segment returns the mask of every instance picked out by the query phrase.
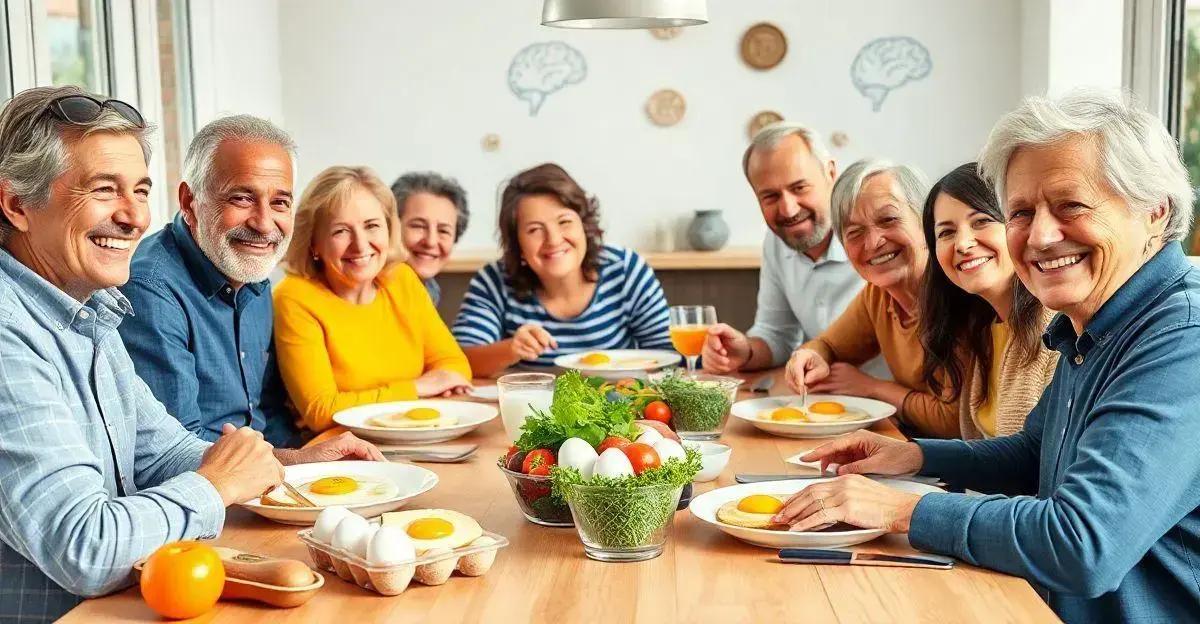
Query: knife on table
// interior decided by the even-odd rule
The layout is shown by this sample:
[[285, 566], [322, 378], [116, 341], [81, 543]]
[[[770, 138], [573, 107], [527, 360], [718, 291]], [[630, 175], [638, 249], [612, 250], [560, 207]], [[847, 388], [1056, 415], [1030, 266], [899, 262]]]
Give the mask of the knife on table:
[[952, 569], [955, 560], [948, 557], [924, 554], [916, 555], [889, 555], [889, 554], [830, 549], [785, 548], [779, 551], [779, 561], [786, 563], [825, 565], [857, 565], [891, 567], [909, 567], [939, 569]]
[[[740, 473], [735, 475], [735, 481], [741, 484], [788, 480], [798, 480], [830, 478], [838, 475], [817, 473], [809, 474], [748, 474]], [[938, 477], [913, 475], [886, 475], [869, 473], [862, 475], [873, 479], [888, 479], [932, 485], [937, 485], [942, 482]]]

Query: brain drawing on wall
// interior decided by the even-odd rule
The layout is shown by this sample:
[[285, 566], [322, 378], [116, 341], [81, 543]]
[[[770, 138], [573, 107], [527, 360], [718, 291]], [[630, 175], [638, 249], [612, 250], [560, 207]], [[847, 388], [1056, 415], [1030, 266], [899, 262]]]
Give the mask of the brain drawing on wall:
[[858, 52], [850, 68], [851, 78], [857, 90], [871, 101], [873, 110], [878, 112], [889, 93], [909, 82], [927, 77], [933, 67], [929, 51], [917, 40], [904, 36], [877, 38], [869, 42]]
[[548, 96], [570, 85], [577, 84], [586, 79], [587, 71], [585, 59], [579, 51], [563, 42], [554, 41], [531, 44], [517, 53], [510, 64], [508, 72], [508, 82], [510, 90], [520, 99], [528, 103], [530, 116], [536, 116]]

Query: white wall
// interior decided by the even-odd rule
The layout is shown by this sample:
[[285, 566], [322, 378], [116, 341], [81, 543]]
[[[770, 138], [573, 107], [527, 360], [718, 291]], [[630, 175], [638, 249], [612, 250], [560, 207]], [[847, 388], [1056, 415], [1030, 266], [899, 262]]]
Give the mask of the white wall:
[[[655, 224], [664, 219], [685, 219], [696, 209], [723, 208], [732, 230], [731, 245], [758, 245], [765, 229], [739, 167], [749, 118], [758, 110], [773, 109], [827, 132], [846, 131], [851, 143], [836, 153], [844, 165], [863, 155], [881, 155], [918, 165], [933, 177], [974, 156], [995, 119], [1015, 103], [1020, 95], [1020, 4], [994, 0], [844, 0], [836, 3], [788, 0], [712, 0], [709, 25], [686, 30], [676, 40], [658, 41], [643, 31], [563, 31], [538, 25], [541, 0], [344, 0], [335, 4], [294, 0], [278, 3], [283, 118], [301, 146], [300, 182], [331, 164], [368, 164], [387, 181], [409, 168], [434, 169], [459, 177], [471, 194], [473, 219], [462, 248], [492, 248], [498, 183], [518, 170], [548, 159], [561, 163], [600, 199], [609, 241], [653, 249]], [[849, 66], [860, 47], [877, 36], [911, 35], [930, 49], [933, 73], [890, 94], [878, 114], [850, 83]], [[506, 72], [514, 53], [532, 42], [565, 40], [584, 54], [590, 71], [586, 80], [552, 95], [535, 118], [507, 89]], [[773, 21], [789, 36], [790, 50], [783, 64], [766, 73], [749, 69], [738, 58], [738, 42], [745, 29], [758, 21]], [[687, 118], [673, 128], [654, 127], [642, 112], [647, 96], [663, 87], [678, 89], [688, 100]], [[501, 151], [489, 154], [479, 147], [482, 136], [494, 132], [502, 137]], [[253, 69], [244, 54], [230, 54], [232, 77]], [[242, 25], [232, 41], [258, 26]]]
[[1058, 95], [1080, 86], [1119, 90], [1123, 85], [1125, 0], [1021, 0], [1022, 41], [1021, 58], [1021, 86], [1023, 94], [1043, 94]]
[[[266, 118], [285, 125], [282, 97], [280, 26], [280, 0], [190, 0], [189, 13], [192, 42], [192, 65], [197, 128], [218, 117], [236, 113], [248, 113]], [[311, 3], [329, 9], [333, 7], [332, 3]]]

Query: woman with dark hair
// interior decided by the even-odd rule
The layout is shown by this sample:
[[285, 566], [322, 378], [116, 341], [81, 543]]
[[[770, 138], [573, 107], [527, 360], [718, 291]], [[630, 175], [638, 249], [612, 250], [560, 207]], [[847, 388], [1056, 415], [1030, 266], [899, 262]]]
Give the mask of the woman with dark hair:
[[671, 349], [668, 310], [662, 288], [651, 268], [633, 251], [603, 244], [596, 198], [588, 196], [570, 175], [557, 164], [546, 163], [514, 175], [502, 192], [499, 219], [502, 259], [481, 268], [469, 285], [452, 332], [466, 354], [476, 376], [492, 376], [517, 363], [549, 366], [558, 355], [582, 351], [627, 348]]
[[937, 261], [928, 263], [925, 273], [920, 335], [926, 354], [923, 377], [933, 392], [958, 402], [962, 437], [966, 439], [1010, 435], [1021, 430], [1025, 420], [1054, 374], [1058, 353], [1044, 348], [1039, 338], [1053, 316], [1018, 280], [1008, 252], [1004, 219], [993, 189], [978, 175], [976, 163], [966, 163], [953, 170], [934, 185], [926, 200], [922, 228], [928, 245]]

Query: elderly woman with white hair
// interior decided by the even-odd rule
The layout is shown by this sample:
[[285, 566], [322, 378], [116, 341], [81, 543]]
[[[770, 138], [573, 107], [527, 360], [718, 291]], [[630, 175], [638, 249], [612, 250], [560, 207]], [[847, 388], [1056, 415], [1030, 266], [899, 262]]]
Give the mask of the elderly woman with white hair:
[[[792, 355], [786, 367], [786, 381], [798, 392], [808, 391], [859, 396], [887, 402], [896, 407], [899, 420], [919, 435], [948, 438], [960, 435], [956, 407], [930, 392], [922, 374], [924, 362], [918, 323], [919, 295], [929, 253], [922, 232], [920, 211], [927, 189], [922, 175], [912, 168], [882, 160], [867, 159], [854, 163], [841, 175], [832, 190], [832, 224], [855, 269], [868, 283], [837, 320], [816, 338], [803, 344]], [[895, 381], [884, 381], [860, 371], [857, 367], [881, 354]]]
[[[908, 534], [913, 546], [1023, 577], [1045, 589], [1050, 606], [1067, 622], [1135, 621], [1194, 622], [1200, 606], [1200, 431], [1200, 271], [1190, 265], [1179, 244], [1191, 222], [1192, 191], [1175, 142], [1157, 118], [1132, 104], [1105, 95], [1082, 92], [1057, 100], [1030, 98], [996, 124], [980, 159], [981, 174], [995, 185], [1007, 218], [1007, 243], [1019, 278], [1046, 307], [1060, 311], [1044, 333], [1043, 342], [1061, 354], [1054, 377], [1020, 433], [990, 440], [901, 442], [862, 432], [830, 442], [805, 456], [805, 460], [840, 463], [839, 479], [812, 487], [793, 497], [775, 519], [799, 531], [836, 521]], [[896, 491], [852, 473], [914, 473], [938, 475], [953, 485], [1011, 495], [975, 496], [947, 493], [913, 494]]]

